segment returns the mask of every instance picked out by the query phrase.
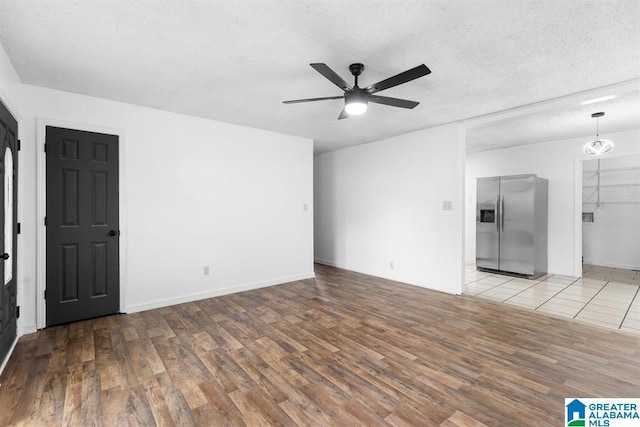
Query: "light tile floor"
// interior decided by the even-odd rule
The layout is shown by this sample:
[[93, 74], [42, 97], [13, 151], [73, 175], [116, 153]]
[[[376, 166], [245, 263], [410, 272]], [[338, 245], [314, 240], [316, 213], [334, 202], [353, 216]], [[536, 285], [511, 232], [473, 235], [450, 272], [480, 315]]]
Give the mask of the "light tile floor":
[[466, 294], [498, 301], [517, 306], [559, 316], [567, 317], [599, 326], [618, 329], [633, 333], [640, 334], [640, 271], [588, 265], [583, 265], [583, 277], [579, 278], [559, 275], [546, 275], [534, 280], [478, 271], [474, 264], [466, 264]]

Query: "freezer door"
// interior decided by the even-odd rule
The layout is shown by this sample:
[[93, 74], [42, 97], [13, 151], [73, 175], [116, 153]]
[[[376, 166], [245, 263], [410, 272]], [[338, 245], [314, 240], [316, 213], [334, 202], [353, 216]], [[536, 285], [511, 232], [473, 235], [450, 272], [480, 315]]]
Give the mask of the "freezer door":
[[501, 192], [499, 204], [500, 218], [500, 270], [529, 275], [534, 274], [534, 225], [535, 175], [522, 175], [518, 176], [502, 177], [500, 184]]
[[499, 269], [499, 222], [498, 205], [500, 185], [500, 177], [492, 177], [490, 178], [478, 178], [477, 182], [476, 209], [476, 265], [480, 268]]

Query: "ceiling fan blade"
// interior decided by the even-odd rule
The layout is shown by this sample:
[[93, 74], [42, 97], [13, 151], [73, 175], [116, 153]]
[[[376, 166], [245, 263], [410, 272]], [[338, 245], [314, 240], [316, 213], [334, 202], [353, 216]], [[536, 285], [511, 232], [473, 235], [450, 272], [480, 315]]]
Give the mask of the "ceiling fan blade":
[[427, 66], [423, 64], [406, 71], [366, 87], [365, 91], [371, 94], [402, 84], [421, 77], [430, 74], [431, 72]]
[[303, 99], [293, 100], [283, 101], [284, 104], [291, 104], [298, 103], [311, 102], [327, 100], [342, 99], [344, 99], [344, 96], [334, 96], [330, 97], [326, 97], [314, 98]]
[[402, 99], [390, 97], [381, 96], [377, 95], [373, 95], [368, 97], [369, 102], [392, 106], [397, 107], [412, 109], [419, 105], [419, 102]]
[[346, 112], [346, 108], [343, 108], [338, 118], [338, 120], [340, 120], [344, 119], [349, 118], [349, 114]]
[[344, 91], [350, 91], [353, 87], [345, 81], [343, 79], [324, 63], [311, 63], [310, 66], [329, 80]]

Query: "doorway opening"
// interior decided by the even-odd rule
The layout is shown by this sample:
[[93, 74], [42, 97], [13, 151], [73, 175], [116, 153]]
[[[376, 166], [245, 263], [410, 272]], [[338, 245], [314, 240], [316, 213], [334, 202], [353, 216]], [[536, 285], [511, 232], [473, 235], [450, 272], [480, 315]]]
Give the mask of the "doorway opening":
[[[584, 267], [583, 273], [593, 274], [597, 271], [602, 271], [595, 278], [608, 278], [629, 281], [627, 276], [636, 276], [640, 267], [640, 217], [637, 212], [640, 207], [640, 155], [628, 155], [626, 156], [584, 160], [582, 170], [582, 255]], [[620, 269], [616, 274], [612, 273], [612, 269]], [[630, 271], [623, 274], [624, 269]]]

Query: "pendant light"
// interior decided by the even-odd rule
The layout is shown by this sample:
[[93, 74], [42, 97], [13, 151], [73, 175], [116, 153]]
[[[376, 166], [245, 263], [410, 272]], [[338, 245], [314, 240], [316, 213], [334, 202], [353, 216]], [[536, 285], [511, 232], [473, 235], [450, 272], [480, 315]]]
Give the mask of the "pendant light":
[[597, 127], [596, 138], [594, 141], [590, 142], [584, 146], [584, 153], [592, 155], [599, 155], [605, 153], [609, 151], [613, 148], [613, 144], [611, 141], [602, 139], [599, 138], [599, 126], [598, 119], [606, 114], [603, 112], [596, 112], [591, 115], [592, 118], [596, 118], [596, 125]]

